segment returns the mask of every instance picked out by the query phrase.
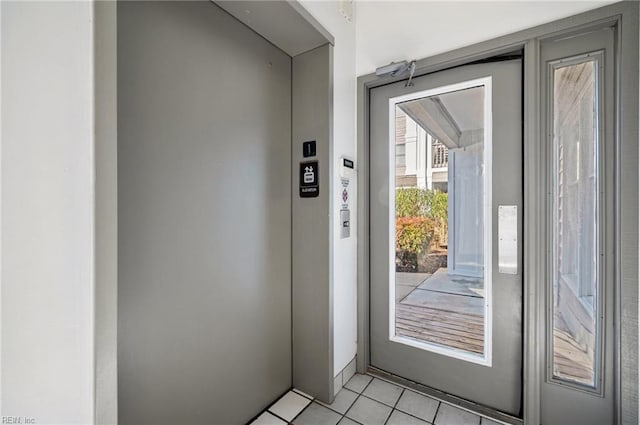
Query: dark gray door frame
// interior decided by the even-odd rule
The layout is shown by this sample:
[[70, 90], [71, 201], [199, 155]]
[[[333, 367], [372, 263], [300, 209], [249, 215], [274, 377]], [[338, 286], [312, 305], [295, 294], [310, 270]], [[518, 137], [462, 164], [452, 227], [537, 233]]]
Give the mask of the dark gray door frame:
[[[616, 70], [615, 98], [617, 163], [617, 235], [615, 292], [616, 296], [616, 368], [617, 386], [616, 403], [618, 424], [638, 424], [638, 98], [639, 3], [625, 1], [502, 37], [417, 61], [416, 76], [427, 74], [518, 50], [524, 50], [524, 235], [524, 276], [523, 419], [525, 424], [540, 424], [540, 383], [543, 378], [544, 344], [538, 343], [544, 339], [545, 266], [544, 211], [545, 188], [538, 183], [543, 181], [546, 168], [540, 123], [543, 106], [539, 102], [541, 89], [539, 58], [540, 42], [569, 36], [609, 25], [615, 28]], [[398, 78], [377, 78], [374, 73], [358, 78], [358, 148], [361, 189], [358, 194], [358, 271], [358, 372], [365, 372], [369, 366], [369, 162], [369, 90], [399, 80]]]

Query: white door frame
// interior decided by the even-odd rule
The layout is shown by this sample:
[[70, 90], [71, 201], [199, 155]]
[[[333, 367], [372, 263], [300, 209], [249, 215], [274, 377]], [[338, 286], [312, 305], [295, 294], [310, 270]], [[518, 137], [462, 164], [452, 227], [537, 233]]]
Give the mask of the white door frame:
[[[588, 31], [595, 27], [611, 26], [615, 28], [616, 54], [615, 114], [617, 157], [617, 243], [615, 292], [616, 318], [616, 424], [638, 424], [638, 336], [638, 113], [639, 3], [625, 1], [509, 35], [418, 61], [415, 76], [423, 75], [503, 54], [520, 50], [524, 50], [524, 221], [523, 225], [524, 255], [523, 356], [523, 419], [525, 424], [540, 424], [540, 387], [544, 370], [544, 347], [545, 323], [545, 263], [546, 249], [544, 245], [545, 189], [539, 183], [544, 181], [546, 169], [544, 150], [540, 149], [542, 141], [540, 93], [544, 86], [540, 80], [539, 52], [541, 42]], [[362, 373], [369, 368], [369, 148], [369, 91], [376, 87], [400, 80], [401, 78], [377, 78], [374, 73], [358, 78], [358, 156], [361, 188], [358, 192], [358, 273], [358, 345], [357, 370]]]

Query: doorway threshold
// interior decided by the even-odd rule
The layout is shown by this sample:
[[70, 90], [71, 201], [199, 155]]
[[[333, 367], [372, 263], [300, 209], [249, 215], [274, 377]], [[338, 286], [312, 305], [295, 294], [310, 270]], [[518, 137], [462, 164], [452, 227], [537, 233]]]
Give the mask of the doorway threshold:
[[429, 387], [411, 380], [392, 374], [369, 365], [367, 370], [367, 374], [397, 384], [439, 400], [493, 421], [497, 421], [511, 425], [524, 425], [524, 421], [519, 418], [464, 399], [455, 396]]

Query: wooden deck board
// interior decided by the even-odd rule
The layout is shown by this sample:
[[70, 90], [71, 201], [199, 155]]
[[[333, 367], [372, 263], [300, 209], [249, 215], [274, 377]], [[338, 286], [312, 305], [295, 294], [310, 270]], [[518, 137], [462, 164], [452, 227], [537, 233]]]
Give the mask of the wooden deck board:
[[[396, 334], [421, 341], [482, 355], [484, 348], [484, 318], [479, 315], [468, 314], [420, 306], [397, 303], [396, 308]], [[554, 374], [576, 382], [591, 384], [593, 377], [593, 367], [591, 359], [582, 347], [567, 333], [556, 329], [554, 333], [555, 356], [554, 361]]]
[[482, 355], [484, 348], [484, 328], [483, 317], [476, 315], [437, 309], [429, 307], [408, 305], [399, 303], [396, 307], [396, 334], [421, 341]]
[[554, 375], [572, 381], [589, 385], [593, 384], [594, 373], [592, 357], [586, 351], [586, 347], [583, 347], [574, 340], [569, 333], [556, 328], [554, 331]]

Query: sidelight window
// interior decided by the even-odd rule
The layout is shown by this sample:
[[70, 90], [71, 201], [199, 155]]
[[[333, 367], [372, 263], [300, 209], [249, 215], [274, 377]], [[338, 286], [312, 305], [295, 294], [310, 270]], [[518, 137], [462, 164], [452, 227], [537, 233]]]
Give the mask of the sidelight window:
[[600, 322], [601, 300], [601, 247], [600, 226], [601, 214], [599, 190], [600, 129], [599, 122], [600, 109], [598, 92], [600, 75], [601, 54], [591, 54], [582, 57], [551, 63], [550, 76], [552, 151], [552, 244], [551, 279], [552, 330], [550, 337], [552, 352], [549, 358], [551, 379], [593, 389], [597, 388], [599, 356], [601, 341]]

